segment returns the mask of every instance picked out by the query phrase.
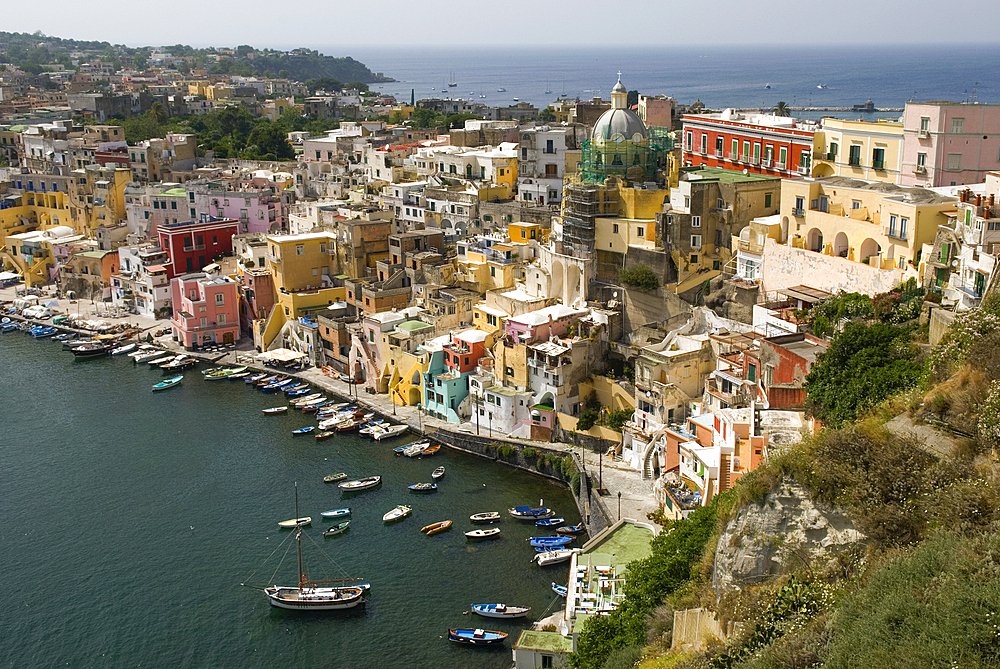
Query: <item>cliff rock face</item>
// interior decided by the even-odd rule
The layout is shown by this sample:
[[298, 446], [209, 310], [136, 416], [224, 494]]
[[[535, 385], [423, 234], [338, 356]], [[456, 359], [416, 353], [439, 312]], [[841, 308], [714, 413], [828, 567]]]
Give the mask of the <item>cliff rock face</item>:
[[713, 584], [717, 597], [733, 589], [760, 582], [810, 562], [831, 559], [841, 552], [865, 541], [865, 536], [855, 529], [852, 523], [841, 510], [814, 501], [806, 490], [792, 480], [786, 479], [761, 502], [743, 507], [727, 525], [720, 538], [716, 551]]

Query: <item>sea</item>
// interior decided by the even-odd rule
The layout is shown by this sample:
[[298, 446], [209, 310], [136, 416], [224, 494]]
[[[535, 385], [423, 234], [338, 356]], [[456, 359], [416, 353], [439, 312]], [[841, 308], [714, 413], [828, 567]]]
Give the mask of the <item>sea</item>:
[[[530, 47], [520, 46], [442, 47], [344, 46], [312, 45], [326, 55], [349, 55], [397, 82], [375, 85], [373, 89], [395, 95], [399, 101], [436, 97], [454, 97], [500, 107], [524, 101], [542, 108], [563, 97], [586, 99], [600, 96], [607, 100], [620, 72], [623, 85], [646, 95], [666, 94], [686, 105], [699, 100], [709, 108], [771, 108], [780, 101], [795, 107], [851, 107], [871, 99], [876, 108], [902, 108], [908, 100], [1000, 103], [1000, 44], [822, 47], [765, 45], [738, 47], [713, 45], [677, 47]], [[805, 118], [898, 118], [901, 112], [885, 112], [863, 115], [856, 112], [814, 112], [795, 114]]]
[[[476, 666], [509, 667], [511, 645], [526, 622], [486, 620], [467, 613], [471, 603], [508, 603], [532, 607], [530, 620], [548, 616], [565, 604], [550, 588], [552, 581], [566, 582], [566, 565], [542, 569], [531, 562], [534, 552], [525, 539], [542, 531], [508, 517], [508, 507], [543, 502], [572, 524], [580, 519], [566, 486], [447, 448], [430, 458], [395, 457], [390, 449], [415, 437], [376, 442], [351, 433], [318, 442], [310, 435], [293, 437], [290, 430], [313, 422], [301, 412], [266, 417], [260, 409], [285, 403], [283, 396], [267, 395], [238, 381], [205, 382], [198, 371], [187, 371], [182, 385], [156, 394], [150, 389], [165, 373], [122, 357], [77, 360], [57, 343], [14, 332], [0, 335], [0, 565], [0, 584], [6, 600], [0, 637], [0, 667], [23, 669], [58, 667], [106, 669], [143, 667], [336, 668]], [[360, 578], [372, 584], [363, 610], [306, 614], [272, 608], [261, 591], [240, 585], [296, 584], [297, 571], [292, 531], [278, 529], [277, 522], [294, 517], [296, 485], [300, 514], [315, 518], [302, 539], [307, 572], [313, 578]], [[446, 641], [449, 627], [482, 627], [509, 632], [510, 639], [501, 648], [467, 648]], [[323, 476], [342, 471], [353, 477], [382, 475], [382, 487], [345, 499]], [[501, 510], [501, 539], [470, 544], [463, 533], [473, 528], [471, 513]], [[341, 536], [323, 537], [320, 511], [350, 506], [351, 528]], [[420, 496], [407, 491], [408, 484], [429, 480], [433, 468], [447, 468], [438, 493]], [[399, 503], [413, 505], [413, 516], [387, 527], [380, 518]], [[446, 518], [456, 521], [452, 531], [427, 538], [418, 528]]]

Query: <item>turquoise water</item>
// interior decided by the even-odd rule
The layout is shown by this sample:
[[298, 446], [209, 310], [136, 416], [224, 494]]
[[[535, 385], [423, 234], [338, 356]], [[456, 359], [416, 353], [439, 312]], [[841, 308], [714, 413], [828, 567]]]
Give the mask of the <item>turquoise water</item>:
[[[428, 459], [397, 458], [390, 450], [413, 436], [379, 443], [354, 435], [317, 442], [311, 436], [291, 437], [290, 430], [312, 420], [298, 412], [268, 417], [259, 411], [284, 401], [234, 382], [207, 382], [190, 370], [180, 387], [156, 394], [149, 389], [163, 374], [118, 358], [75, 360], [55, 342], [37, 341], [17, 332], [0, 335], [0, 494], [2, 585], [7, 596], [0, 646], [0, 667], [233, 667], [510, 666], [510, 646], [524, 625], [463, 615], [471, 602], [503, 602], [531, 606], [539, 618], [563, 605], [549, 589], [551, 580], [565, 580], [565, 566], [541, 569], [529, 563], [534, 553], [524, 540], [540, 531], [506, 517], [507, 507], [542, 500], [574, 524], [580, 518], [564, 486], [448, 449]], [[366, 607], [358, 612], [309, 614], [272, 609], [261, 592], [240, 586], [240, 582], [295, 584], [294, 550], [277, 549], [290, 534], [275, 523], [294, 516], [294, 484], [298, 482], [300, 513], [316, 519], [303, 538], [309, 574], [315, 578], [362, 577], [373, 585]], [[511, 633], [503, 649], [467, 649], [445, 641], [447, 627], [476, 625]], [[344, 501], [335, 485], [323, 484], [322, 476], [340, 471], [356, 476], [382, 474], [383, 486]], [[471, 513], [503, 510], [502, 539], [478, 544], [465, 542]], [[351, 529], [340, 537], [323, 538], [319, 512], [344, 506], [353, 508]], [[440, 464], [448, 470], [435, 495], [413, 495], [405, 486], [423, 480]], [[385, 527], [380, 516], [400, 502], [414, 506], [412, 517]], [[453, 531], [427, 538], [418, 531], [422, 525], [449, 518], [456, 522]]]

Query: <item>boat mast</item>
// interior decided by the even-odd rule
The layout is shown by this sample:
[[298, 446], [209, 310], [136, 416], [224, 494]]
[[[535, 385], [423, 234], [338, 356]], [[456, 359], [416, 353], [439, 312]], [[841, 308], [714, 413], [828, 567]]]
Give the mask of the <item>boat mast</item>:
[[297, 481], [295, 484], [295, 509], [296, 529], [297, 557], [297, 561], [299, 580], [299, 589], [302, 589], [306, 579], [303, 568], [302, 549], [301, 533], [302, 529], [300, 524], [298, 523], [299, 515], [299, 510], [297, 488]]

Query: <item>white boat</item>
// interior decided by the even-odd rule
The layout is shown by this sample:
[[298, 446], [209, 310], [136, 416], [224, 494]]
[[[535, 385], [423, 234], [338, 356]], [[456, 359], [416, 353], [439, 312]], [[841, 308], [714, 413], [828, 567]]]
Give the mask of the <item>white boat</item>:
[[499, 537], [501, 530], [497, 527], [492, 528], [478, 529], [469, 531], [464, 533], [467, 538], [472, 540], [476, 540]]
[[474, 514], [470, 516], [470, 521], [474, 523], [489, 523], [501, 520], [501, 516], [499, 512], [495, 511], [487, 512]]
[[431, 475], [432, 480], [436, 481], [444, 477], [445, 473], [445, 469], [442, 465], [434, 470]]
[[157, 349], [150, 352], [143, 353], [134, 357], [133, 359], [136, 364], [146, 362], [153, 359], [165, 357], [164, 356], [166, 352], [160, 349]]
[[500, 603], [496, 604], [472, 604], [470, 608], [472, 612], [485, 617], [496, 618], [513, 618], [524, 617], [530, 611], [531, 607], [527, 607], [511, 606]]
[[112, 349], [110, 353], [113, 356], [127, 354], [133, 351], [137, 348], [137, 344], [133, 342], [116, 348]]
[[381, 482], [381, 476], [373, 476], [351, 481], [347, 481], [337, 485], [342, 491], [351, 492], [365, 490], [378, 486]]
[[427, 448], [427, 444], [422, 443], [418, 443], [407, 447], [402, 453], [408, 457], [416, 457], [423, 453], [426, 448]]
[[301, 517], [278, 522], [278, 526], [282, 528], [287, 528], [307, 526], [307, 525], [311, 524], [312, 518], [308, 516], [306, 517]]
[[412, 507], [405, 505], [399, 505], [383, 515], [383, 522], [393, 522], [399, 520], [411, 514], [412, 510]]
[[372, 437], [377, 441], [397, 436], [407, 430], [408, 426], [404, 424], [400, 424], [394, 425], [385, 426], [373, 432]]
[[[295, 536], [298, 561], [298, 586], [281, 586], [275, 585], [262, 588], [272, 606], [285, 609], [319, 611], [346, 609], [353, 608], [363, 603], [367, 588], [365, 584], [332, 586], [333, 583], [343, 583], [360, 579], [341, 579], [325, 581], [311, 581], [307, 577], [303, 567], [302, 544], [301, 538], [302, 525], [295, 525]], [[297, 487], [296, 489], [296, 516], [298, 513]]]
[[573, 554], [579, 552], [579, 549], [560, 549], [540, 552], [536, 554], [532, 560], [540, 566], [547, 566], [564, 562], [570, 559]]

